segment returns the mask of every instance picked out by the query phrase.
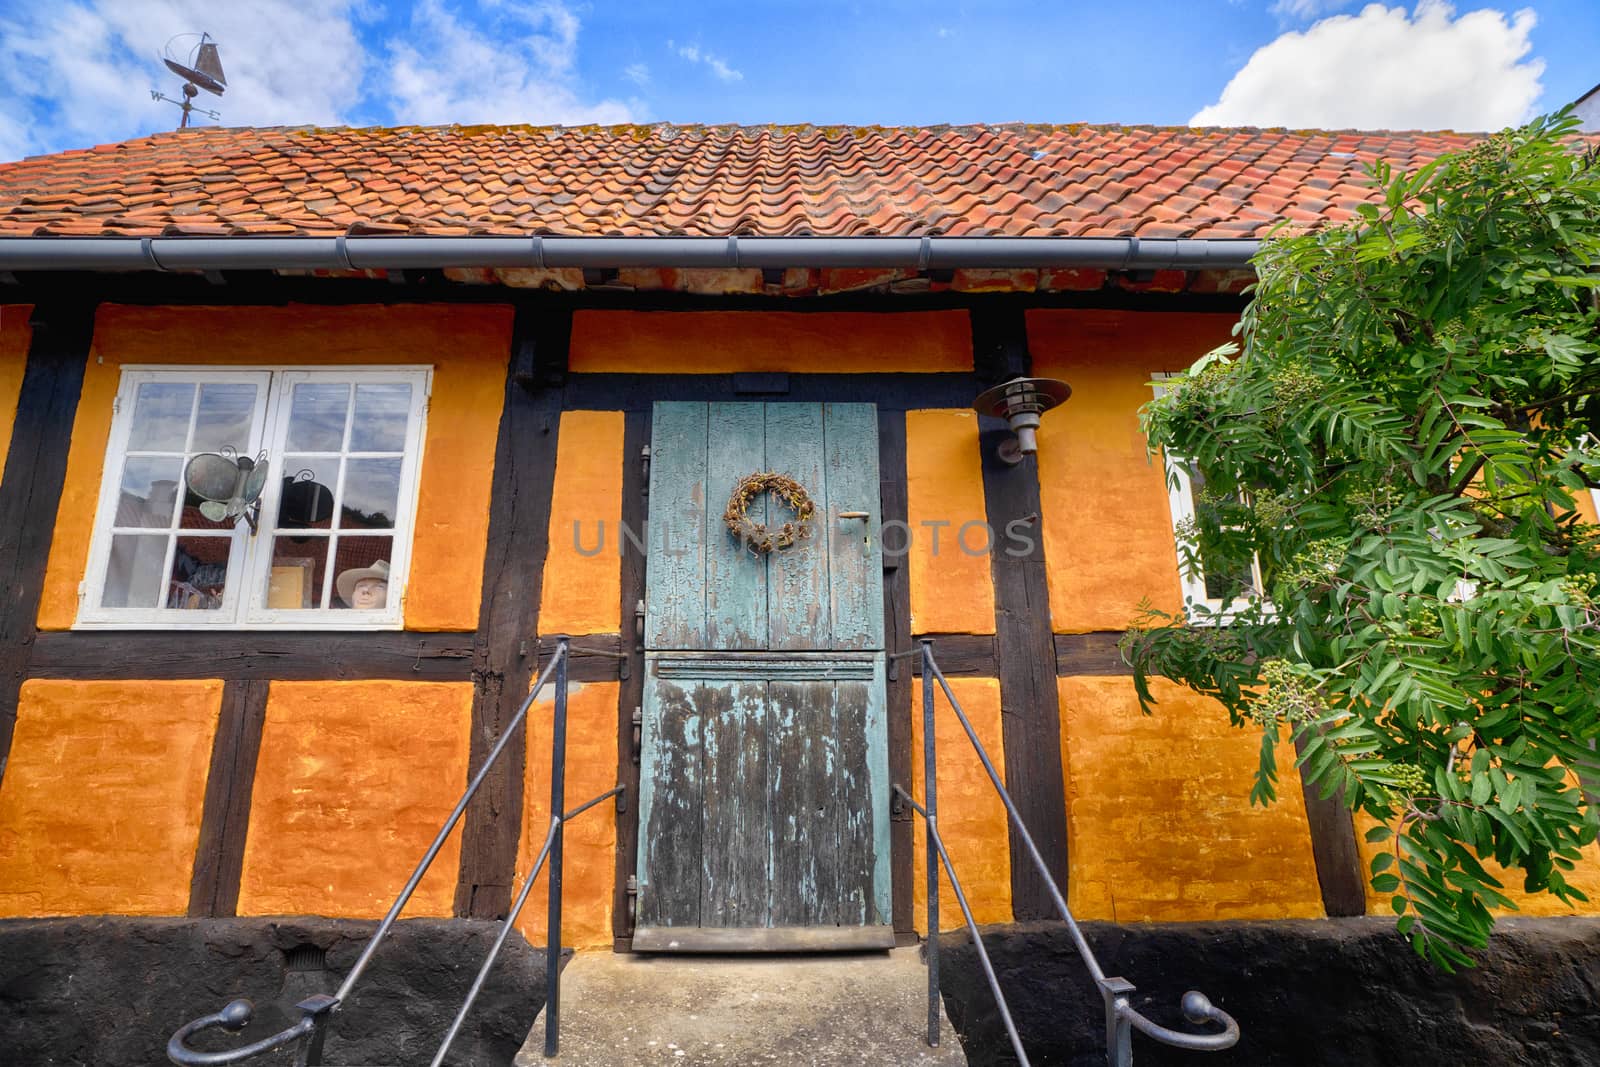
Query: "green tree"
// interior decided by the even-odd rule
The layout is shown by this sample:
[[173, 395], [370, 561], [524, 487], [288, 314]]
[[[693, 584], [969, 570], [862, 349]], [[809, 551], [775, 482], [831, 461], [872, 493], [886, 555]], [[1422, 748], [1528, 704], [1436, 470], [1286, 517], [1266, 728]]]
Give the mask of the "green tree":
[[[1275, 800], [1274, 743], [1289, 730], [1301, 745], [1300, 772], [1310, 782], [1377, 820], [1371, 876], [1418, 952], [1446, 970], [1470, 963], [1492, 928], [1491, 908], [1512, 906], [1482, 861], [1519, 871], [1526, 890], [1585, 900], [1565, 878], [1600, 827], [1595, 741], [1600, 734], [1600, 531], [1575, 515], [1575, 495], [1600, 483], [1600, 165], [1570, 119], [1560, 116], [1500, 134], [1406, 176], [1375, 168], [1383, 196], [1349, 224], [1268, 241], [1257, 259], [1258, 283], [1231, 345], [1203, 357], [1141, 412], [1149, 442], [1204, 474], [1191, 562], [1235, 578], [1240, 605], [1224, 621], [1191, 604], [1188, 621], [1147, 610], [1122, 642], [1147, 713], [1154, 703], [1147, 679], [1161, 675], [1220, 700], [1235, 724], [1262, 730], [1261, 761], [1251, 800]], [[1252, 552], [1259, 562], [1260, 590], [1243, 581]]]

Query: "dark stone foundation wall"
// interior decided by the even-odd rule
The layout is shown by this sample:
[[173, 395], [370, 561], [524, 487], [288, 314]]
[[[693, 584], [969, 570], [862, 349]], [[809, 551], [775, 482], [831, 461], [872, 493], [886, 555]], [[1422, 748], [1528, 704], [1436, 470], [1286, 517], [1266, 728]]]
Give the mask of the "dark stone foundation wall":
[[[1478, 968], [1445, 976], [1418, 958], [1387, 919], [1344, 920], [1131, 925], [1085, 924], [1084, 931], [1108, 973], [1136, 984], [1135, 1006], [1158, 1023], [1184, 1029], [1177, 1002], [1185, 989], [1198, 988], [1239, 1019], [1244, 1035], [1234, 1050], [1209, 1054], [1171, 1050], [1135, 1033], [1133, 1058], [1138, 1067], [1364, 1067], [1389, 1064], [1407, 1067], [1592, 1067], [1600, 1064], [1600, 918], [1502, 919]], [[1035, 1066], [1105, 1067], [1103, 1003], [1060, 924], [1022, 924], [984, 929], [984, 940], [1029, 1054]], [[969, 938], [951, 933], [943, 939], [946, 1006], [974, 1067], [1015, 1062]]]
[[[255, 1002], [255, 1020], [241, 1036], [213, 1032], [196, 1040], [207, 1049], [233, 1048], [274, 1032], [300, 1017], [293, 1004], [314, 993], [335, 991], [377, 923], [313, 918], [251, 919], [89, 918], [0, 921], [0, 1065], [154, 1065], [166, 1063], [165, 1043], [176, 1028], [241, 996]], [[336, 1015], [325, 1051], [329, 1064], [428, 1063], [494, 939], [498, 924], [472, 920], [408, 920], [395, 925], [346, 1007]], [[514, 932], [454, 1046], [449, 1064], [509, 1064], [543, 1006], [545, 956]], [[293, 1062], [291, 1053], [282, 1052], [250, 1062], [274, 1066]]]

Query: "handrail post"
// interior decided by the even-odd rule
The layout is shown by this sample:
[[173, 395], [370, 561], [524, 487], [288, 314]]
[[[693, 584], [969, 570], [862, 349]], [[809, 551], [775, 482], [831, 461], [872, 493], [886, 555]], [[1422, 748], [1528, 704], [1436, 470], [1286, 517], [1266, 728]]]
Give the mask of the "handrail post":
[[569, 636], [560, 635], [556, 638], [559, 661], [556, 668], [552, 744], [550, 811], [556, 822], [549, 858], [546, 999], [544, 1056], [553, 1057], [558, 1053], [559, 1039], [562, 869], [564, 826], [564, 786], [567, 716]]
[[1136, 987], [1130, 982], [1118, 976], [1099, 980], [1098, 984], [1104, 1000], [1106, 1016], [1107, 1067], [1132, 1067], [1131, 1022], [1128, 1016], [1128, 1010], [1131, 1005], [1131, 995]]
[[937, 849], [937, 812], [935, 716], [933, 677], [932, 640], [924, 638], [921, 642], [923, 727], [926, 889], [928, 996], [928, 1022], [927, 1045], [937, 1047], [940, 1042], [939, 879], [940, 861]]

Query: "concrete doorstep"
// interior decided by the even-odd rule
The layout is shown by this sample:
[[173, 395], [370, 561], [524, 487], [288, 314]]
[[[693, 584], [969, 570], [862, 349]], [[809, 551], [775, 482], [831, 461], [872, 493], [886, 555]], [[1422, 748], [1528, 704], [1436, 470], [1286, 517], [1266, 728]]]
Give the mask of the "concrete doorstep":
[[516, 1067], [629, 1067], [640, 1064], [735, 1065], [958, 1065], [968, 1063], [955, 1033], [943, 1017], [939, 1048], [925, 1045], [927, 976], [916, 947], [886, 952], [822, 956], [649, 956], [580, 951], [562, 971], [560, 1053], [545, 1060], [543, 1014], [514, 1061]]

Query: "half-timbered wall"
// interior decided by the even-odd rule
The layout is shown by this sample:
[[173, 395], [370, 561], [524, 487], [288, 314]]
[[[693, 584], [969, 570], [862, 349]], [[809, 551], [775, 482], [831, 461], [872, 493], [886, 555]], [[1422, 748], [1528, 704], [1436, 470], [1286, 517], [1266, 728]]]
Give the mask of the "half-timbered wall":
[[[1176, 557], [1162, 469], [1146, 455], [1136, 418], [1152, 371], [1178, 369], [1228, 337], [1233, 314], [1031, 307], [1005, 297], [902, 312], [894, 300], [842, 310], [630, 310], [540, 295], [513, 308], [483, 303], [204, 307], [101, 306], [90, 343], [81, 304], [51, 306], [33, 332], [20, 305], [0, 308], [0, 444], [14, 450], [0, 496], [16, 534], [0, 546], [18, 605], [1, 617], [0, 914], [378, 915], [563, 632], [575, 639], [566, 788], [569, 806], [623, 782], [637, 797], [631, 723], [644, 669], [634, 609], [644, 592], [642, 555], [624, 541], [647, 517], [645, 453], [653, 400], [840, 400], [877, 404], [882, 521], [905, 524], [884, 536], [886, 647], [896, 653], [934, 636], [939, 659], [1082, 917], [1113, 920], [1312, 917], [1364, 910], [1357, 838], [1340, 806], [1291, 788], [1268, 810], [1246, 803], [1256, 738], [1229, 728], [1219, 707], [1164, 684], [1155, 716], [1141, 716], [1114, 642], [1142, 598], [1169, 611], [1180, 604]], [[130, 363], [272, 365], [430, 364], [435, 371], [404, 633], [72, 633], [120, 368]], [[549, 706], [544, 700], [407, 914], [501, 915], [549, 826]], [[940, 700], [940, 824], [981, 922], [1043, 916], [1047, 905], [976, 759]], [[637, 808], [591, 810], [567, 830], [566, 939], [576, 945], [626, 944]], [[1029, 371], [1072, 383], [1072, 400], [1044, 419], [1037, 462], [1003, 468], [991, 454], [1004, 429], [966, 407], [984, 384]], [[914, 660], [889, 667], [890, 776], [920, 790], [920, 695]], [[891, 827], [895, 930], [925, 928], [920, 834], [904, 813]], [[1600, 901], [1600, 858], [1572, 880]], [[1008, 522], [1032, 545], [1005, 558], [985, 551], [1008, 546]], [[543, 908], [530, 906], [519, 925], [531, 938], [543, 935]], [[947, 896], [941, 915], [953, 927], [960, 914]]]

